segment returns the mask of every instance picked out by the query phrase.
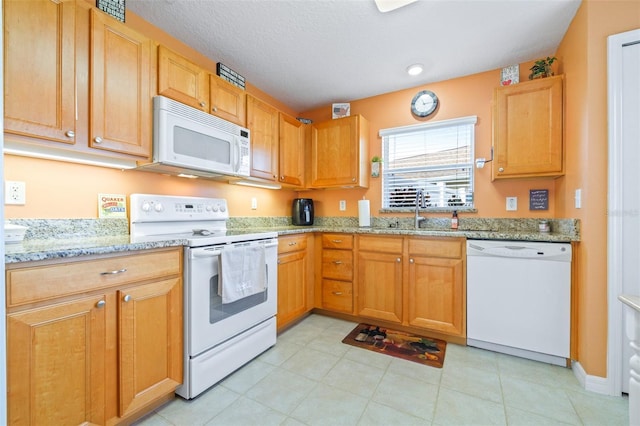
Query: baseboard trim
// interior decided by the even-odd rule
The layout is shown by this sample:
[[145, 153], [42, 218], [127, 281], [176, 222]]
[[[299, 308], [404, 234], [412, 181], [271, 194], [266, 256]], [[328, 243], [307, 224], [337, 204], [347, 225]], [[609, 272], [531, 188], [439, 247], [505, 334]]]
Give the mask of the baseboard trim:
[[572, 361], [572, 371], [583, 389], [593, 392], [606, 395], [621, 396], [612, 394], [612, 387], [609, 380], [606, 378], [588, 375], [584, 369], [578, 361]]

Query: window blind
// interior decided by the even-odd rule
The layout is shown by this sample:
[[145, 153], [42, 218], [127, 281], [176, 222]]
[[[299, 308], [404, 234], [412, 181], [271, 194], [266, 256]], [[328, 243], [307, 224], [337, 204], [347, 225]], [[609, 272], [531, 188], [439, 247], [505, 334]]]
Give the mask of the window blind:
[[408, 126], [381, 130], [380, 135], [383, 140], [383, 208], [415, 207], [416, 194], [419, 189], [423, 190], [427, 200], [427, 207], [473, 207], [473, 183], [474, 175], [473, 160], [475, 124], [478, 118], [474, 116], [413, 126]]

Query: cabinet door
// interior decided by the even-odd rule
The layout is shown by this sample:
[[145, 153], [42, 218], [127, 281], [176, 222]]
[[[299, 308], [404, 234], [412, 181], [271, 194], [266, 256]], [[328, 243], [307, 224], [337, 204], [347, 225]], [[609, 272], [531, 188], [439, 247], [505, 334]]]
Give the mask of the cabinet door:
[[124, 416], [136, 410], [157, 398], [169, 394], [182, 383], [183, 371], [183, 326], [182, 303], [182, 285], [180, 277], [138, 286], [118, 292], [119, 305], [120, 399], [119, 416]]
[[311, 169], [311, 180], [310, 185], [317, 188], [328, 187], [353, 186], [368, 187], [368, 172], [366, 174], [368, 145], [368, 126], [365, 119], [357, 115], [315, 124], [312, 126], [311, 155], [312, 160]]
[[411, 256], [409, 260], [408, 305], [408, 317], [409, 325], [464, 337], [466, 333], [465, 321], [464, 278], [463, 259], [434, 258], [419, 256]]
[[7, 380], [8, 424], [36, 425], [53, 424], [61, 425], [96, 424], [105, 424], [105, 394], [104, 390], [105, 366], [106, 310], [104, 306], [105, 297], [102, 295], [82, 298], [51, 306], [7, 315]]
[[75, 143], [75, 113], [76, 109], [75, 86], [76, 73], [75, 64], [75, 1], [31, 0], [5, 0], [4, 5], [4, 128], [5, 132], [21, 135], [34, 136], [42, 139], [70, 144]]
[[308, 260], [306, 251], [299, 251], [280, 255], [278, 256], [278, 293], [277, 326], [280, 328], [304, 314], [307, 309], [307, 280]]
[[244, 127], [246, 123], [246, 98], [244, 90], [230, 83], [215, 75], [210, 74], [209, 80], [210, 94], [210, 104], [211, 106], [210, 113]]
[[279, 148], [279, 178], [280, 182], [302, 187], [304, 174], [305, 158], [304, 129], [302, 123], [293, 117], [280, 113], [279, 126], [279, 135], [280, 139]]
[[158, 46], [158, 93], [162, 95], [198, 109], [209, 112], [209, 76], [208, 72], [179, 55], [175, 53], [163, 46]]
[[278, 173], [278, 111], [269, 105], [247, 94], [247, 126], [250, 130], [251, 144], [251, 176], [271, 180], [276, 180]]
[[559, 176], [564, 174], [563, 147], [563, 76], [556, 76], [499, 88], [495, 91], [494, 133], [494, 160], [492, 168], [494, 179], [545, 176]]
[[150, 86], [151, 77], [150, 73], [151, 41], [118, 21], [99, 11], [92, 9], [91, 14], [91, 66], [90, 147], [148, 158], [151, 153], [151, 130], [152, 126]]
[[357, 315], [398, 323], [402, 323], [402, 258], [400, 254], [383, 253], [363, 251], [358, 251], [358, 281], [357, 304]]

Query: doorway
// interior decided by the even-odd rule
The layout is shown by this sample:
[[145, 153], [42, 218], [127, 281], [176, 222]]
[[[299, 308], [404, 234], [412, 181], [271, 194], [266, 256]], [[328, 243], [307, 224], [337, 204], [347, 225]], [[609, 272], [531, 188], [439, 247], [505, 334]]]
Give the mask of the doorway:
[[618, 395], [622, 392], [628, 392], [631, 351], [626, 333], [622, 305], [617, 298], [620, 294], [640, 295], [640, 265], [637, 259], [637, 254], [640, 250], [640, 192], [637, 183], [640, 179], [640, 143], [640, 123], [638, 119], [640, 115], [640, 29], [610, 36], [608, 40], [609, 151], [608, 252], [608, 305], [609, 309], [607, 373], [611, 395]]

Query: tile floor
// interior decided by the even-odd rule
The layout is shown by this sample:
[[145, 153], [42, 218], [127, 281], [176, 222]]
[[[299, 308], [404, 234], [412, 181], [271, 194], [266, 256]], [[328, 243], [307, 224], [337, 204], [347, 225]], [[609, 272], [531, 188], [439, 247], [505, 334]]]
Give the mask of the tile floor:
[[342, 340], [357, 324], [318, 315], [312, 315], [279, 336], [275, 346], [194, 400], [188, 401], [177, 398], [139, 421], [138, 426], [183, 425], [500, 425], [628, 425], [628, 398], [605, 396], [582, 390], [570, 369], [545, 364], [474, 348], [448, 344], [443, 369], [437, 369], [343, 344]]

